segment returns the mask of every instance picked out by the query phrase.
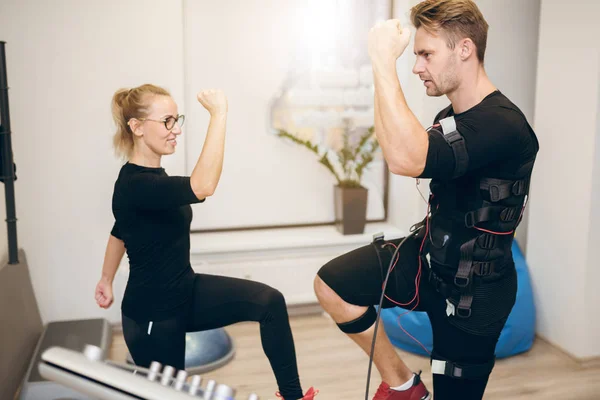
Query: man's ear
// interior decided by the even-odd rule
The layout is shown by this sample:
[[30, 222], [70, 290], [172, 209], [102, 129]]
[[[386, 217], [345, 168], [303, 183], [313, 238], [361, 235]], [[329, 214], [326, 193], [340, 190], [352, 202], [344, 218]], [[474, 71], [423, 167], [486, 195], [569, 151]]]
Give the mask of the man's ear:
[[476, 47], [473, 41], [469, 38], [465, 38], [465, 39], [460, 40], [458, 44], [459, 53], [461, 60], [465, 61], [466, 60], [473, 55], [476, 51]]

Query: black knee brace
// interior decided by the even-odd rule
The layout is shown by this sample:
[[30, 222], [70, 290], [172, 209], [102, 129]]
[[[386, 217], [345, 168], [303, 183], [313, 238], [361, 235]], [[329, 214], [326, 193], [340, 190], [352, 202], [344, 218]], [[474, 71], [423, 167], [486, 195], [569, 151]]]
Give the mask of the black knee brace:
[[432, 354], [430, 362], [431, 364], [432, 374], [439, 374], [448, 376], [452, 378], [463, 379], [479, 379], [488, 377], [491, 373], [495, 364], [495, 358], [493, 358], [488, 362], [481, 364], [474, 364], [458, 363], [450, 361], [438, 356], [437, 354]]
[[369, 306], [364, 314], [352, 321], [337, 324], [341, 331], [348, 334], [354, 334], [364, 332], [374, 324], [377, 318], [377, 313], [373, 306]]

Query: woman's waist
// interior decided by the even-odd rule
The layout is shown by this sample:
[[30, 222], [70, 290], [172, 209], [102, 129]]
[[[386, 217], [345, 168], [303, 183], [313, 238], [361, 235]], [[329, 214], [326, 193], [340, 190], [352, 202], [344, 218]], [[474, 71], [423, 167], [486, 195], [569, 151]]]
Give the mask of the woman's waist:
[[163, 267], [153, 266], [135, 267], [131, 267], [127, 283], [127, 288], [135, 289], [152, 288], [158, 290], [167, 290], [172, 287], [183, 283], [187, 281], [193, 281], [194, 276], [194, 272], [190, 264], [188, 263], [175, 266]]

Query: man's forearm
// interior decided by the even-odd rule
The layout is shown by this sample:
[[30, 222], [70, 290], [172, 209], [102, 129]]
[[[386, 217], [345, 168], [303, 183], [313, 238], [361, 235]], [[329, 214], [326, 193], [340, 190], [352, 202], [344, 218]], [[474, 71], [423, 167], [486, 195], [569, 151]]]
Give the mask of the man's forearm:
[[395, 62], [389, 65], [381, 66], [373, 65], [375, 89], [375, 131], [387, 162], [391, 171], [396, 174], [410, 176], [418, 176], [423, 170], [427, 156], [428, 138], [427, 133], [408, 106], [395, 71]]

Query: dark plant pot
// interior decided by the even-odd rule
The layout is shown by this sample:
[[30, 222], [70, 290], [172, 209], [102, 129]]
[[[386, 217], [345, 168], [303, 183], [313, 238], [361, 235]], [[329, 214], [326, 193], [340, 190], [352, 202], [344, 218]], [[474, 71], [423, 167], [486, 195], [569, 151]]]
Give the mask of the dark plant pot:
[[368, 190], [362, 187], [358, 188], [349, 188], [334, 186], [334, 193], [335, 224], [338, 231], [345, 235], [354, 234], [363, 234], [366, 222]]

